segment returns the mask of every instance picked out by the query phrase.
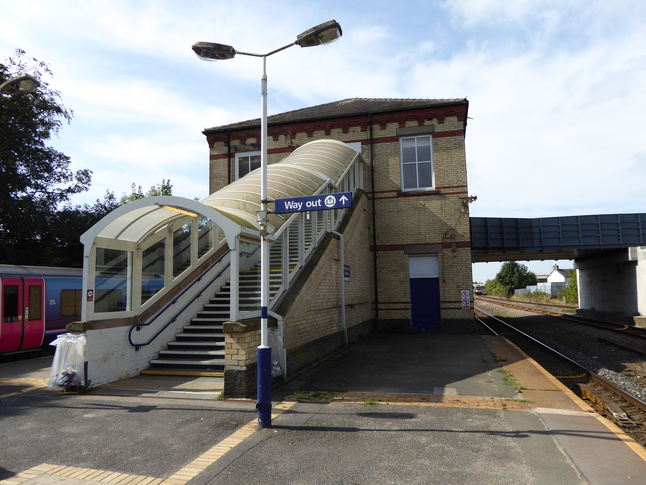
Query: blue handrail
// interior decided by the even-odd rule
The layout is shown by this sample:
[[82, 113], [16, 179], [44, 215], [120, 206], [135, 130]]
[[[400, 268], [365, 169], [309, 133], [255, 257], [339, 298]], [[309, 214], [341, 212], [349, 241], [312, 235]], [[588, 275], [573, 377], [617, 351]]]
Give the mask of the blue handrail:
[[[172, 301], [168, 303], [150, 320], [144, 323], [133, 325], [130, 329], [128, 335], [128, 340], [131, 346], [135, 347], [135, 350], [139, 350], [142, 347], [150, 344], [172, 323], [191, 305], [192, 301], [190, 301], [183, 306], [148, 342], [136, 344], [132, 340], [132, 331], [140, 331], [142, 327], [150, 326], [160, 316], [166, 312], [166, 310], [176, 303], [182, 296], [198, 282], [202, 280], [202, 276], [199, 276], [177, 296]], [[205, 290], [207, 288], [223, 274], [230, 266], [230, 261], [204, 288], [195, 298], [199, 298]], [[224, 259], [224, 257], [232, 250], [228, 249], [225, 253], [204, 272], [205, 273], [209, 271]]]

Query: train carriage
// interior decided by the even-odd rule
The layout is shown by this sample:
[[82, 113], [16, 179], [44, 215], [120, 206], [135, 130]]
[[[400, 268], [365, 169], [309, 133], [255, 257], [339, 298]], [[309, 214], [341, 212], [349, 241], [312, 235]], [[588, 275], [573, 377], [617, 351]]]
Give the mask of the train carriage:
[[39, 348], [54, 340], [58, 334], [64, 333], [67, 325], [81, 318], [82, 269], [7, 265], [0, 265], [0, 353], [5, 353]]

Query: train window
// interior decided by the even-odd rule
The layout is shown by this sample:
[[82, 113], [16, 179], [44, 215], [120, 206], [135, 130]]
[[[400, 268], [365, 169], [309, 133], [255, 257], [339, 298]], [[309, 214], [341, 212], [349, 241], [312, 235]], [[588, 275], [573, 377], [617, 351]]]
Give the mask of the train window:
[[74, 289], [69, 289], [67, 290], [62, 290], [60, 294], [60, 316], [65, 317], [81, 317], [81, 298], [82, 290]]
[[3, 306], [4, 322], [18, 322], [18, 313], [19, 309], [18, 298], [18, 285], [5, 285], [3, 289]]
[[29, 310], [28, 317], [29, 321], [37, 321], [42, 319], [42, 291], [43, 287], [40, 285], [33, 285], [29, 287]]

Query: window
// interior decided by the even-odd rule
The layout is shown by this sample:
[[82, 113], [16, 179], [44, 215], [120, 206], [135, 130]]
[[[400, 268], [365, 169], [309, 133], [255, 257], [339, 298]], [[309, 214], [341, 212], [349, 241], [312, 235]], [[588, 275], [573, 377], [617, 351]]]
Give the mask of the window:
[[425, 189], [434, 187], [432, 144], [432, 139], [431, 135], [425, 135], [400, 138], [402, 190], [414, 190]]
[[255, 169], [260, 168], [261, 162], [261, 156], [260, 152], [245, 152], [236, 154], [236, 180], [246, 175]]
[[60, 297], [60, 316], [65, 317], [81, 317], [81, 295], [82, 291], [77, 289], [68, 289], [66, 290], [61, 290]]

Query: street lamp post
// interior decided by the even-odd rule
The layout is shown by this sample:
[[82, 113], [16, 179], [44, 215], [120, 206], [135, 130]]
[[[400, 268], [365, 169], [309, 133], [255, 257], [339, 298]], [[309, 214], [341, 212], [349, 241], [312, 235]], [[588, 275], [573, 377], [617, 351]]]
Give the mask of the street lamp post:
[[268, 313], [269, 291], [269, 246], [267, 238], [268, 214], [267, 179], [267, 91], [266, 58], [295, 45], [303, 47], [309, 47], [327, 44], [336, 40], [342, 35], [342, 29], [335, 19], [316, 26], [298, 35], [296, 41], [264, 54], [236, 51], [232, 46], [207, 42], [198, 42], [193, 45], [192, 49], [200, 59], [210, 61], [224, 60], [233, 58], [237, 54], [262, 58], [263, 64], [263, 69], [261, 81], [261, 186], [260, 190], [261, 208], [258, 214], [261, 242], [261, 296], [260, 300], [261, 328], [261, 343], [258, 348], [257, 359], [257, 397], [258, 423], [261, 428], [271, 427], [271, 348], [268, 344]]

